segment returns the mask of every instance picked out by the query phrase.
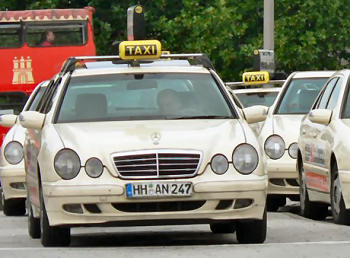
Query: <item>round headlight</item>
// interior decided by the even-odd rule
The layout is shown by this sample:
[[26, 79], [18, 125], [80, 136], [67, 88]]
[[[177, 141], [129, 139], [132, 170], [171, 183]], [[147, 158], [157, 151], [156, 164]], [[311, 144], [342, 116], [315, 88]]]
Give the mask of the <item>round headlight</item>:
[[248, 144], [242, 144], [238, 146], [237, 146], [233, 153], [233, 164], [235, 168], [239, 173], [247, 175], [248, 174], [252, 173], [256, 168], [258, 164], [258, 155], [256, 150], [252, 145]]
[[285, 149], [285, 145], [284, 141], [280, 136], [276, 135], [271, 135], [273, 136], [268, 137], [266, 141], [265, 142], [264, 149], [266, 154], [272, 159], [278, 159], [282, 157], [284, 153]]
[[81, 166], [80, 160], [79, 157], [73, 150], [69, 149], [62, 149], [56, 154], [54, 162], [54, 166], [57, 173], [61, 178], [66, 179], [72, 179], [77, 176], [80, 170]]
[[86, 162], [85, 166], [85, 170], [87, 174], [91, 177], [95, 178], [100, 177], [103, 171], [103, 165], [101, 161], [99, 159], [95, 158], [91, 158]]
[[22, 161], [24, 152], [23, 151], [23, 146], [19, 142], [13, 141], [7, 144], [4, 150], [4, 155], [6, 159], [8, 162], [9, 163], [13, 165], [20, 163]]
[[228, 169], [228, 165], [229, 166], [227, 158], [223, 155], [222, 154], [218, 154], [214, 156], [211, 161], [211, 169], [217, 174], [221, 175], [225, 173]]
[[297, 143], [293, 143], [289, 146], [288, 151], [288, 152], [291, 158], [296, 159], [297, 157], [298, 147]]

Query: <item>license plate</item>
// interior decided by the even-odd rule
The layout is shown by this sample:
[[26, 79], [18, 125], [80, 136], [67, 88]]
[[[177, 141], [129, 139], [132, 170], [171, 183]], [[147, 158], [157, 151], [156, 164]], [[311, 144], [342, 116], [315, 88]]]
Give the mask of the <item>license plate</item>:
[[166, 197], [175, 196], [179, 197], [190, 196], [192, 195], [192, 183], [188, 182], [174, 182], [168, 183], [151, 182], [147, 183], [132, 183], [126, 184], [126, 194], [127, 198], [131, 198], [154, 197]]

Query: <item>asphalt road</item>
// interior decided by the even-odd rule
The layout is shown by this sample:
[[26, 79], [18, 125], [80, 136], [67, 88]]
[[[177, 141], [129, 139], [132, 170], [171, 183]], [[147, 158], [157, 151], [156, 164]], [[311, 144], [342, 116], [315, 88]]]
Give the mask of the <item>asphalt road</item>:
[[298, 215], [298, 207], [294, 204], [274, 213], [268, 213], [268, 233], [266, 243], [257, 245], [239, 245], [234, 234], [223, 234], [215, 235], [211, 233], [207, 225], [147, 227], [103, 228], [76, 228], [72, 230], [72, 242], [70, 247], [62, 248], [46, 248], [42, 247], [39, 240], [30, 239], [27, 233], [27, 217], [6, 217], [0, 214], [0, 257], [19, 257], [24, 258], [51, 257], [70, 257], [84, 258], [93, 257], [154, 257], [218, 257], [276, 257], [280, 258], [293, 257], [325, 257], [329, 258], [340, 257], [350, 257], [350, 227], [333, 224], [331, 217], [324, 221], [314, 221], [303, 218]]

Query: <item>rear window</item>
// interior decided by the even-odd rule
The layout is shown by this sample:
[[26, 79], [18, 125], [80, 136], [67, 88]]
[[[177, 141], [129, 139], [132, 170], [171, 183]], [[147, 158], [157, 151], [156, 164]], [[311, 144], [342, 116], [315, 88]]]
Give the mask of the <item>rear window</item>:
[[278, 92], [255, 92], [253, 93], [235, 93], [238, 98], [245, 108], [248, 107], [256, 105], [263, 105], [269, 107], [272, 105], [277, 96]]
[[233, 118], [230, 107], [213, 78], [208, 74], [161, 74], [155, 74], [123, 75], [119, 74], [95, 76], [76, 77], [72, 77], [67, 89], [62, 103], [57, 116], [57, 123], [69, 122], [100, 121], [173, 119], [208, 118]]

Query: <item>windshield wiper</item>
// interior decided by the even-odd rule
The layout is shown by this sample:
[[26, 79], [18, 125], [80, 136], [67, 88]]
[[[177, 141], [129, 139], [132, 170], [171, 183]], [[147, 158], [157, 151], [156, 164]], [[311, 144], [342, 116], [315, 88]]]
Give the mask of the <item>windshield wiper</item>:
[[169, 118], [167, 119], [231, 119], [234, 118], [230, 116], [226, 116], [210, 115], [202, 115], [200, 116], [184, 116]]

